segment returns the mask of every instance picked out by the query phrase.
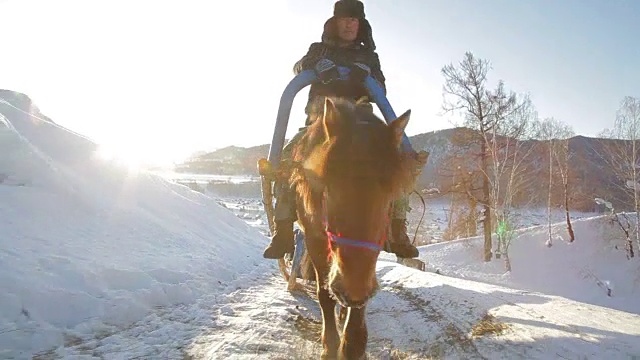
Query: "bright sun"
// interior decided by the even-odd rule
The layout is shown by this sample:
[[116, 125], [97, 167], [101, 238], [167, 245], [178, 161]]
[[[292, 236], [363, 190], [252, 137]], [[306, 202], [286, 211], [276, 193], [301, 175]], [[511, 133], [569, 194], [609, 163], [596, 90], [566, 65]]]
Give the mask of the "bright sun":
[[126, 168], [130, 171], [136, 172], [140, 171], [144, 164], [144, 160], [142, 155], [130, 149], [126, 150], [104, 145], [100, 145], [96, 151], [96, 155], [99, 159], [113, 163]]

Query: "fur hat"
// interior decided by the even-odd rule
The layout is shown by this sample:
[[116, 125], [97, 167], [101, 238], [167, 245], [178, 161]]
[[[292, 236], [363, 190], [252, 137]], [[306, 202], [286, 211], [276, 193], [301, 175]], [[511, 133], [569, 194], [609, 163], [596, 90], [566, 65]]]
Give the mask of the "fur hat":
[[372, 51], [376, 49], [375, 43], [372, 36], [372, 30], [370, 24], [366, 18], [364, 8], [364, 4], [358, 0], [338, 0], [334, 5], [333, 16], [326, 21], [324, 25], [324, 31], [322, 35], [322, 42], [334, 42], [336, 38], [336, 32], [335, 19], [341, 17], [353, 17], [359, 19], [359, 29], [356, 41], [361, 44], [366, 48]]
[[357, 0], [338, 0], [334, 5], [333, 17], [352, 17], [360, 19], [365, 19], [364, 5], [361, 1]]

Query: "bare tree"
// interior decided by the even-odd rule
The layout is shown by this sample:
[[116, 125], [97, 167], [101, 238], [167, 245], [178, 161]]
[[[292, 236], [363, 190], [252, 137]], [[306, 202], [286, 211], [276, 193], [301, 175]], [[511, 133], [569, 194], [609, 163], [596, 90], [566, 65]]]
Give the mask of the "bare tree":
[[492, 187], [491, 175], [496, 176], [495, 169], [492, 171], [492, 153], [496, 154], [504, 144], [498, 141], [498, 136], [509, 136], [514, 130], [508, 123], [511, 116], [529, 101], [521, 102], [512, 91], [507, 93], [504, 87], [504, 83], [500, 81], [495, 90], [488, 90], [487, 75], [490, 67], [489, 62], [475, 57], [471, 52], [467, 52], [461, 62], [456, 66], [450, 64], [443, 67], [442, 72], [445, 79], [443, 90], [444, 99], [443, 108], [445, 112], [460, 113], [464, 116], [466, 126], [474, 131], [469, 134], [467, 141], [478, 148], [478, 152], [474, 157], [478, 163], [478, 169], [482, 177], [480, 195], [476, 196], [473, 192], [469, 192], [482, 207], [482, 218], [484, 241], [484, 261], [490, 261], [492, 257]]
[[439, 177], [444, 180], [442, 193], [447, 195], [450, 199], [450, 206], [448, 220], [448, 227], [445, 233], [446, 239], [450, 240], [462, 237], [469, 237], [476, 236], [478, 224], [477, 201], [481, 188], [481, 174], [477, 168], [474, 160], [477, 156], [478, 150], [474, 140], [478, 136], [473, 130], [466, 128], [460, 128], [455, 131], [451, 139], [451, 144], [438, 168]]
[[511, 243], [515, 236], [515, 230], [519, 224], [515, 216], [516, 198], [527, 186], [531, 178], [527, 164], [535, 148], [528, 140], [533, 137], [536, 114], [529, 99], [525, 98], [519, 102], [518, 106], [508, 113], [502, 114], [504, 118], [500, 121], [502, 136], [494, 132], [490, 139], [486, 139], [489, 144], [491, 167], [490, 181], [491, 187], [491, 207], [496, 218], [496, 233], [498, 240], [496, 257], [504, 257], [506, 271], [512, 271], [512, 266], [509, 255], [509, 250]]
[[563, 124], [558, 131], [558, 137], [553, 152], [557, 167], [562, 181], [565, 216], [567, 227], [567, 231], [571, 242], [575, 241], [575, 234], [571, 223], [569, 202], [570, 204], [569, 183], [569, 166], [572, 156], [569, 147], [569, 139], [574, 136], [573, 131], [570, 126]]
[[547, 225], [548, 227], [548, 238], [546, 242], [547, 247], [551, 247], [553, 243], [552, 236], [552, 211], [553, 207], [552, 200], [552, 196], [554, 188], [554, 164], [555, 162], [557, 173], [560, 175], [564, 191], [564, 205], [567, 224], [567, 229], [569, 233], [571, 242], [575, 240], [574, 233], [571, 225], [569, 209], [568, 175], [569, 154], [568, 139], [573, 136], [573, 131], [569, 126], [562, 122], [553, 118], [547, 118], [537, 124], [536, 134], [536, 138], [543, 141], [541, 145], [546, 146], [548, 157]]
[[[635, 223], [633, 231], [635, 233], [636, 245], [640, 248], [640, 133], [640, 99], [632, 97], [625, 97], [621, 103], [612, 129], [605, 130], [601, 136], [609, 141], [603, 141], [604, 157], [617, 179], [617, 185], [628, 195], [624, 203], [631, 206], [635, 213]], [[630, 253], [632, 258], [634, 253], [631, 243]]]
[[604, 205], [609, 211], [609, 221], [613, 224], [617, 224], [624, 234], [625, 236], [625, 249], [628, 260], [634, 257], [633, 241], [632, 240], [633, 227], [626, 213], [623, 212], [619, 213], [615, 210], [610, 202], [605, 200], [601, 198], [595, 198], [595, 202], [600, 205]]

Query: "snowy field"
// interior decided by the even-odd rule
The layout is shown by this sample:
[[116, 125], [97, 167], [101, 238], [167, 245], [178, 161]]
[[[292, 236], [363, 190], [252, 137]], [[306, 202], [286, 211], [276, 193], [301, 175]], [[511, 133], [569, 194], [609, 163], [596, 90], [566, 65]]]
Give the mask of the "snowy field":
[[[447, 228], [449, 212], [451, 204], [445, 201], [425, 199], [426, 205], [422, 203], [419, 197], [414, 193], [409, 197], [411, 210], [407, 215], [409, 222], [408, 234], [413, 241], [415, 237], [415, 245], [426, 245], [438, 243], [445, 241], [444, 234]], [[252, 196], [231, 196], [217, 192], [203, 185], [201, 188], [210, 196], [216, 199], [218, 203], [230, 209], [239, 217], [266, 234], [268, 227], [267, 222], [258, 188], [258, 195]], [[547, 223], [547, 210], [543, 208], [536, 209], [518, 209], [515, 213], [514, 218], [519, 228], [533, 228]], [[552, 223], [559, 223], [565, 221], [565, 214], [563, 210], [556, 209], [552, 210]], [[572, 221], [596, 217], [600, 214], [574, 212], [570, 214]], [[566, 225], [558, 224], [554, 234]], [[482, 232], [481, 226], [478, 226], [478, 235]], [[247, 189], [238, 186], [241, 191]]]
[[[100, 156], [100, 149], [84, 138], [61, 127], [14, 112], [0, 124], [0, 359], [318, 359], [320, 313], [309, 292], [288, 293], [275, 264], [260, 257], [266, 242], [262, 212], [255, 200], [219, 199], [173, 183], [157, 175], [137, 171]], [[421, 258], [428, 263], [428, 273], [398, 265], [392, 255], [383, 254], [377, 268], [382, 289], [368, 307], [370, 336], [368, 351], [371, 359], [631, 359], [640, 357], [640, 260], [627, 260], [613, 229], [599, 218], [584, 218], [576, 222], [577, 242], [568, 244], [558, 223], [553, 247], [545, 247], [544, 228], [526, 229], [512, 245], [513, 272], [505, 276], [501, 260], [486, 264], [479, 260], [479, 240], [470, 239], [421, 247]]]

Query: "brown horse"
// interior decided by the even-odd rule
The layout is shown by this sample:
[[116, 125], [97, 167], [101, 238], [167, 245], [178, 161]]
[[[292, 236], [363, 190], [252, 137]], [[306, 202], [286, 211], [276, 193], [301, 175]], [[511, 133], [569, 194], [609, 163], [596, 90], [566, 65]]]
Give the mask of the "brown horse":
[[[305, 234], [305, 244], [316, 272], [317, 294], [323, 318], [322, 336], [323, 358], [358, 359], [365, 358], [368, 335], [365, 316], [366, 306], [377, 290], [376, 263], [386, 237], [390, 205], [395, 196], [412, 188], [416, 163], [413, 157], [404, 155], [400, 149], [402, 136], [410, 116], [410, 110], [388, 124], [372, 113], [371, 106], [340, 99], [326, 99], [324, 113], [314, 122], [293, 150], [294, 162], [299, 165], [294, 169], [290, 180], [296, 191], [298, 221]], [[336, 301], [348, 310], [341, 338], [338, 331], [335, 314]]]

